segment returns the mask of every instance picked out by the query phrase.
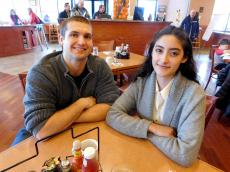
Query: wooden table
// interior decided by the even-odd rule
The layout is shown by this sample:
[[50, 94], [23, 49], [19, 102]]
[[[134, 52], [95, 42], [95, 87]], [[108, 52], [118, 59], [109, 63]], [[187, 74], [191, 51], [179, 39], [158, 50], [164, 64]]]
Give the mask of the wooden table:
[[223, 57], [223, 61], [226, 63], [230, 63], [230, 55], [227, 55]]
[[[146, 58], [145, 57], [134, 53], [130, 53], [130, 58], [128, 59], [118, 59], [118, 64], [122, 64], [120, 65], [116, 65], [113, 63], [107, 63], [110, 67], [113, 73], [116, 77], [116, 80], [121, 82], [118, 84], [121, 86], [123, 85], [122, 81], [122, 75], [123, 73], [135, 75], [136, 72], [141, 68], [144, 63]], [[113, 58], [114, 54], [114, 52], [110, 52], [108, 51], [106, 52], [99, 52], [99, 57], [100, 57], [106, 60], [107, 57], [109, 57]]]
[[[94, 127], [98, 126], [100, 129], [100, 163], [102, 167], [103, 172], [111, 172], [111, 169], [117, 166], [125, 166], [132, 169], [136, 172], [148, 172], [152, 171], [157, 172], [205, 172], [203, 171], [212, 172], [216, 172], [220, 170], [198, 159], [190, 168], [185, 168], [178, 165], [169, 159], [147, 140], [139, 139], [126, 136], [114, 130], [105, 124], [105, 122], [99, 122], [95, 123], [78, 124], [74, 126], [74, 131], [76, 135], [86, 131]], [[8, 171], [28, 171], [32, 170], [36, 171], [40, 171], [44, 161], [54, 156], [61, 156], [62, 160], [67, 155], [71, 155], [71, 148], [73, 140], [71, 137], [70, 131], [65, 131], [65, 132], [51, 139], [39, 143], [39, 155], [36, 157]], [[0, 171], [15, 163], [24, 159], [34, 154], [35, 153], [34, 144], [36, 140], [32, 136], [24, 141], [15, 146], [8, 149], [0, 153]], [[96, 131], [93, 131], [81, 137], [78, 139], [83, 140], [87, 138], [92, 138], [96, 139]]]
[[[128, 59], [118, 59], [118, 62], [121, 63], [121, 66], [110, 64], [109, 65], [114, 75], [118, 75], [124, 73], [132, 71], [137, 71], [143, 64], [145, 60], [145, 57], [134, 53], [130, 53], [130, 58]], [[114, 52], [109, 52], [109, 51], [107, 52], [99, 52], [99, 57], [106, 59], [108, 57], [112, 57], [113, 59]]]

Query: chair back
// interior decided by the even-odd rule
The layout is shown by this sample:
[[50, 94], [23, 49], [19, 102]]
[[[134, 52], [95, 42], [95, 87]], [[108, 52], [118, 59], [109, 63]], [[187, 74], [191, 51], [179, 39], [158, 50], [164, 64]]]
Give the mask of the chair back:
[[204, 88], [204, 90], [206, 90], [208, 86], [210, 81], [213, 74], [217, 74], [218, 72], [219, 71], [215, 69], [214, 62], [215, 51], [218, 46], [219, 45], [213, 45], [211, 47], [210, 46], [209, 57], [211, 61], [211, 65], [210, 70], [206, 84]]
[[199, 28], [199, 31], [197, 39], [193, 40], [192, 43], [192, 47], [195, 49], [199, 49], [201, 46], [201, 38], [202, 32], [202, 28]]
[[21, 82], [22, 87], [24, 92], [25, 92], [26, 81], [27, 73], [28, 72], [22, 72], [24, 73], [19, 73], [18, 75]]
[[206, 95], [206, 103], [205, 118], [205, 130], [214, 112], [216, 105], [216, 103], [217, 97], [208, 95]]
[[111, 40], [107, 41], [102, 41], [96, 42], [95, 41], [94, 46], [97, 46], [99, 51], [113, 51], [114, 47], [115, 40], [114, 42], [114, 40]]

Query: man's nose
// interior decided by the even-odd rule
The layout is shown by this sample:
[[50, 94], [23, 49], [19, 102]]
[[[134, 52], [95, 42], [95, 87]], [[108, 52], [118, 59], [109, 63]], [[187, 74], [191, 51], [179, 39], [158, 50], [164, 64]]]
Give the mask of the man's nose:
[[78, 43], [81, 44], [85, 44], [86, 40], [85, 40], [84, 36], [79, 36]]

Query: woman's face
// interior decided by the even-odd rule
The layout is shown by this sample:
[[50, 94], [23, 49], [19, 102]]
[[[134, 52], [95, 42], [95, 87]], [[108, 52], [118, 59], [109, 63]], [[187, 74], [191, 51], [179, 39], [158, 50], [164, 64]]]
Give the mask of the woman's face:
[[11, 15], [15, 15], [17, 13], [13, 10], [11, 10]]
[[179, 40], [173, 35], [164, 35], [157, 40], [153, 49], [152, 56], [152, 63], [154, 70], [156, 73], [158, 79], [160, 78], [170, 80], [174, 77], [181, 63], [185, 63], [187, 60], [186, 56], [185, 58], [184, 56], [184, 52], [181, 44]]

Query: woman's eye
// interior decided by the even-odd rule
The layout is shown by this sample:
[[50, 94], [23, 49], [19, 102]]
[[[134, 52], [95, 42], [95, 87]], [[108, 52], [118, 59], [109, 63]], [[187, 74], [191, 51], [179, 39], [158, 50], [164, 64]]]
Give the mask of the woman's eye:
[[178, 52], [174, 52], [174, 51], [169, 54], [174, 57], [180, 54]]
[[155, 52], [160, 53], [162, 52], [162, 50], [158, 48], [157, 49], [156, 47]]

